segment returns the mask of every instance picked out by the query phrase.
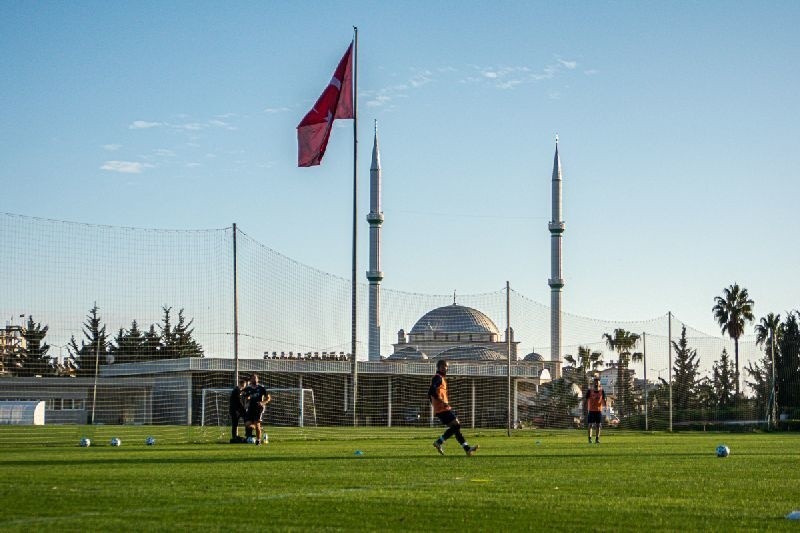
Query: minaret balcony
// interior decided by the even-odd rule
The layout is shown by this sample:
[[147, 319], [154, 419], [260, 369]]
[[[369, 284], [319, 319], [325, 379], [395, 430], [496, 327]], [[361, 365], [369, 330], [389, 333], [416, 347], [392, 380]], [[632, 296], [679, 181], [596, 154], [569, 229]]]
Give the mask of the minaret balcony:
[[367, 214], [366, 220], [369, 224], [373, 224], [380, 225], [384, 220], [384, 216], [382, 212], [371, 212]]
[[382, 271], [373, 271], [371, 270], [366, 272], [366, 276], [369, 281], [372, 282], [379, 282], [383, 280], [384, 275]]
[[565, 283], [565, 279], [563, 278], [551, 278], [548, 280], [548, 284], [551, 288], [555, 289], [559, 289], [564, 287]]
[[563, 233], [565, 229], [565, 223], [563, 222], [554, 222], [552, 221], [548, 223], [548, 228], [551, 233]]

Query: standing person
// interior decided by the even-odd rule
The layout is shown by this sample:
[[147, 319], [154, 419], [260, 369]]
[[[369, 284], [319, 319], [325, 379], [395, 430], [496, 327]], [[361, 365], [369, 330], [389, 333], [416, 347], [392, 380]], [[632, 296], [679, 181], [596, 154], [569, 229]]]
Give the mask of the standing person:
[[248, 407], [245, 415], [246, 429], [246, 437], [252, 437], [254, 428], [256, 433], [256, 444], [261, 445], [262, 429], [262, 419], [266, 404], [271, 401], [271, 397], [264, 386], [259, 383], [258, 375], [254, 372], [250, 377], [250, 382], [246, 389], [242, 393], [243, 398], [248, 399]]
[[599, 377], [594, 376], [592, 385], [588, 388], [584, 398], [584, 410], [587, 414], [588, 442], [592, 444], [592, 425], [596, 425], [595, 443], [599, 445], [599, 440], [602, 423], [602, 409], [607, 406], [606, 394], [601, 385]]
[[238, 427], [240, 418], [244, 419], [246, 411], [243, 401], [242, 394], [247, 385], [248, 381], [243, 378], [239, 380], [239, 384], [232, 389], [229, 404], [229, 413], [231, 421], [231, 443], [237, 443], [244, 442], [244, 439], [238, 435]]
[[444, 455], [443, 445], [446, 440], [454, 435], [468, 456], [472, 456], [478, 450], [478, 445], [470, 446], [466, 441], [460, 430], [461, 426], [455, 412], [452, 408], [449, 403], [447, 384], [445, 379], [448, 369], [448, 364], [446, 360], [439, 360], [437, 363], [437, 373], [433, 376], [429, 392], [429, 399], [433, 407], [434, 413], [448, 429], [432, 444], [439, 454]]

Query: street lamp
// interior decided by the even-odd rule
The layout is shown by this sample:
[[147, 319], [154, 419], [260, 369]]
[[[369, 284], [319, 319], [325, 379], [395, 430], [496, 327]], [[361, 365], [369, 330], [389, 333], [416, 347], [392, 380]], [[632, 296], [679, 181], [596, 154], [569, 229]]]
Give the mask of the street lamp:
[[668, 370], [668, 368], [656, 369], [653, 368], [649, 369], [653, 372], [656, 372], [658, 375], [658, 380], [661, 381], [661, 377], [660, 376], [661, 372]]

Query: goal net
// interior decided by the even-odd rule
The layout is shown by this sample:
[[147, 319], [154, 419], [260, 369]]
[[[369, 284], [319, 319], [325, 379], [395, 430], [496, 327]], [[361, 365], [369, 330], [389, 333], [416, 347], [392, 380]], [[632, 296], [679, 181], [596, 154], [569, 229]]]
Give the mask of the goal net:
[[[273, 426], [317, 427], [317, 415], [313, 389], [304, 388], [267, 388], [271, 400], [267, 405], [262, 419], [265, 424]], [[229, 407], [229, 399], [233, 388], [207, 388], [202, 390], [201, 426], [226, 426], [230, 424]]]

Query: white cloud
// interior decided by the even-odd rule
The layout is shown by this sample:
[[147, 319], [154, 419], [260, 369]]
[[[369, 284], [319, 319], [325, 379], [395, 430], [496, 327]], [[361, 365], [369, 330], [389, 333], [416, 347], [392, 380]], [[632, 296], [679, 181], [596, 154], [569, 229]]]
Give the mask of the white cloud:
[[501, 82], [497, 84], [497, 87], [503, 89], [512, 89], [517, 86], [522, 84], [524, 80], [518, 79], [512, 79], [514, 80], [509, 80]]
[[163, 157], [173, 157], [177, 154], [173, 151], [168, 149], [154, 149], [152, 153], [156, 156]]
[[264, 109], [265, 114], [266, 113], [273, 114], [287, 112], [291, 110], [287, 107], [269, 107]]
[[588, 70], [584, 70], [584, 74], [588, 76], [590, 76], [598, 74], [598, 70], [594, 69], [586, 69]]
[[577, 62], [575, 61], [569, 61], [561, 59], [558, 59], [558, 61], [561, 65], [567, 69], [572, 70], [576, 68], [577, 66]]
[[107, 144], [102, 146], [102, 148], [107, 151], [115, 151], [119, 150], [122, 146], [121, 144]]
[[139, 162], [121, 161], [111, 160], [113, 161], [106, 161], [99, 169], [115, 172], [131, 174], [139, 174], [146, 168], [152, 168], [154, 165]]
[[385, 105], [391, 101], [391, 97], [387, 95], [383, 94], [379, 94], [371, 99], [367, 100], [366, 105], [369, 107], [379, 107]]
[[431, 72], [427, 70], [415, 74], [409, 81], [410, 85], [415, 88], [420, 87], [432, 81]]
[[164, 124], [160, 122], [153, 122], [137, 120], [129, 125], [129, 129], [147, 129], [161, 126]]
[[195, 122], [189, 122], [191, 123], [179, 124], [175, 124], [170, 126], [176, 129], [188, 131], [198, 131], [203, 129], [207, 126], [201, 123]]
[[481, 74], [486, 78], [492, 79], [496, 79], [498, 76], [499, 75], [495, 72], [491, 71], [485, 71]]
[[208, 122], [209, 126], [221, 128], [229, 130], [234, 130], [237, 128], [222, 120], [213, 119], [209, 121]]

